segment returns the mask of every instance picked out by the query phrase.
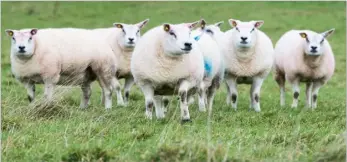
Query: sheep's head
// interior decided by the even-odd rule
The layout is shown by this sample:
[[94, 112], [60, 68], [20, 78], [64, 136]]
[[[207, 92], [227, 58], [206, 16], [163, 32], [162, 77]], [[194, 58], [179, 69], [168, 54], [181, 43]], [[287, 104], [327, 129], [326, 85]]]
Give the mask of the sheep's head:
[[149, 19], [147, 19], [143, 21], [136, 24], [132, 24], [116, 23], [112, 24], [117, 28], [118, 28], [122, 30], [122, 35], [117, 39], [119, 39], [118, 42], [120, 46], [127, 48], [133, 49], [141, 35], [140, 32], [141, 29], [148, 23]]
[[35, 29], [31, 29], [15, 30], [7, 29], [5, 30], [8, 36], [10, 36], [12, 44], [11, 45], [11, 49], [13, 54], [19, 57], [25, 58], [29, 58], [33, 55], [35, 47], [35, 41], [34, 41], [36, 33], [38, 32], [38, 29], [34, 28]]
[[220, 27], [220, 25], [224, 23], [223, 21], [218, 22], [214, 24], [207, 25], [205, 20], [203, 19], [201, 20], [200, 21], [201, 26], [200, 28], [202, 31], [212, 36], [217, 33], [220, 32], [221, 32]]
[[232, 27], [233, 27], [232, 36], [233, 41], [237, 47], [244, 48], [248, 48], [254, 46], [255, 43], [257, 38], [257, 32], [260, 27], [264, 24], [264, 21], [260, 20], [256, 21], [243, 22], [239, 20], [229, 19], [229, 22]]
[[324, 48], [323, 44], [324, 46], [325, 39], [333, 33], [335, 29], [331, 29], [322, 33], [313, 34], [309, 34], [304, 32], [299, 33], [299, 34], [305, 41], [306, 42], [304, 46], [305, 50], [305, 53], [308, 55], [313, 55], [318, 56], [323, 54]]
[[193, 40], [191, 36], [191, 32], [193, 28], [197, 26], [198, 22], [199, 21], [197, 21], [192, 23], [172, 24], [163, 24], [163, 29], [165, 33], [164, 36], [163, 43], [163, 47], [165, 51], [165, 53], [175, 56], [176, 55], [188, 54], [193, 48]]

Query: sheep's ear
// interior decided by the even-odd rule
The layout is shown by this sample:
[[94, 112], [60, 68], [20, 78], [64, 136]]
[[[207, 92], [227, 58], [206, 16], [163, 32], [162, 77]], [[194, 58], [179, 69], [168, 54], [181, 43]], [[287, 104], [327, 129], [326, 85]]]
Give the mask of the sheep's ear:
[[164, 31], [166, 31], [166, 32], [170, 31], [170, 24], [164, 24], [163, 27]]
[[38, 31], [38, 29], [37, 28], [33, 28], [32, 30], [31, 28], [31, 32], [30, 30], [31, 35], [36, 35]]
[[237, 25], [237, 20], [233, 19], [230, 19], [228, 20], [230, 25], [232, 26], [230, 27], [236, 27]]
[[334, 33], [335, 29], [336, 28], [333, 28], [329, 30], [322, 33], [323, 37], [326, 38], [330, 36], [330, 35]]
[[200, 22], [201, 29], [204, 29], [206, 25], [206, 21], [203, 19], [201, 19]]
[[218, 27], [220, 27], [222, 23], [223, 25], [224, 21], [221, 21], [214, 24], [214, 25]]
[[8, 36], [12, 37], [14, 35], [14, 31], [10, 29], [6, 29], [5, 32], [6, 32]]
[[254, 21], [254, 27], [256, 28], [260, 28], [264, 23], [264, 21], [262, 20], [256, 20], [258, 21]]
[[149, 19], [147, 19], [143, 21], [136, 24], [140, 29], [144, 27], [149, 21]]
[[304, 32], [300, 32], [302, 33], [299, 33], [302, 38], [306, 39], [307, 38], [307, 34]]
[[114, 26], [121, 29], [123, 28], [123, 24], [121, 23], [113, 23], [113, 27]]
[[198, 21], [191, 23], [187, 23], [187, 26], [191, 29], [195, 28], [198, 24], [200, 21]]

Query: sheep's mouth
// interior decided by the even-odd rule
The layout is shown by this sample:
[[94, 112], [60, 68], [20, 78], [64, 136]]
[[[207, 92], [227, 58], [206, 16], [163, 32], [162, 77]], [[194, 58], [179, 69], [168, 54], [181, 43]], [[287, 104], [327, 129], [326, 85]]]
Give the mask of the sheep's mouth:
[[248, 42], [246, 41], [242, 41], [239, 43], [244, 44], [248, 44]]
[[315, 54], [316, 53], [319, 51], [315, 50], [311, 50], [310, 52]]
[[27, 53], [26, 52], [25, 50], [19, 50], [18, 53], [23, 54]]
[[181, 48], [182, 51], [189, 52], [193, 49], [191, 48]]

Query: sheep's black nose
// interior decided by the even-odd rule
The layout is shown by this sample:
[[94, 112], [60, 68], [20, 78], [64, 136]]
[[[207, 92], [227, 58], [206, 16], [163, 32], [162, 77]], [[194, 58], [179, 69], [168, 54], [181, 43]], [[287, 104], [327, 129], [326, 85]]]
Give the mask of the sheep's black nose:
[[249, 38], [246, 37], [241, 37], [242, 41], [245, 41]]
[[128, 38], [131, 43], [134, 39], [135, 38]]
[[317, 46], [311, 46], [312, 51], [313, 50], [316, 50], [317, 48]]
[[184, 43], [185, 47], [190, 48], [192, 45], [192, 43]]
[[18, 47], [20, 50], [24, 50], [25, 48], [25, 46], [20, 46]]

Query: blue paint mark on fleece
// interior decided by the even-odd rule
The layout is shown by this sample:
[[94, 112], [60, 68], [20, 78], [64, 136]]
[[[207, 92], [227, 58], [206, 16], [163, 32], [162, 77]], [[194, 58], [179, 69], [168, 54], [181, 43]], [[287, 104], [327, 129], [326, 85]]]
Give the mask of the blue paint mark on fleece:
[[197, 41], [200, 39], [200, 35], [197, 36], [193, 38], [196, 40]]
[[210, 76], [212, 71], [212, 64], [210, 59], [206, 57], [204, 57], [204, 64], [205, 74], [208, 76]]

